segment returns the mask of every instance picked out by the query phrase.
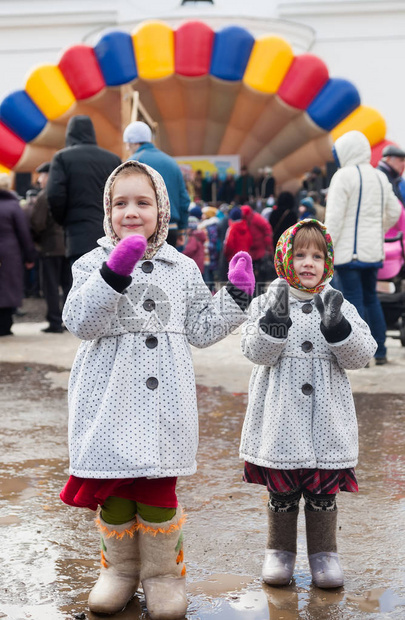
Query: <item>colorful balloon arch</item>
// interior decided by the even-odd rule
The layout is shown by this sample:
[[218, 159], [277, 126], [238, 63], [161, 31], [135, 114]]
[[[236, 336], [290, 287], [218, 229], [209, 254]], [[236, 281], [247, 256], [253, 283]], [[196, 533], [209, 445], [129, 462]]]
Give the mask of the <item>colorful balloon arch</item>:
[[229, 26], [215, 32], [202, 21], [187, 21], [175, 30], [163, 22], [150, 21], [141, 23], [131, 34], [121, 31], [107, 31], [93, 47], [82, 44], [72, 46], [63, 53], [57, 65], [42, 65], [31, 70], [23, 89], [11, 93], [0, 103], [0, 164], [15, 171], [30, 172], [64, 145], [65, 125], [74, 114], [89, 114], [93, 120], [99, 144], [122, 155], [122, 130], [125, 123], [122, 106], [132, 90], [138, 91], [142, 104], [159, 126], [159, 147], [174, 156], [239, 154], [252, 172], [266, 165], [272, 166], [277, 181], [281, 184], [298, 177], [316, 165], [321, 166], [332, 159], [331, 146], [334, 139], [351, 129], [363, 131], [375, 149], [381, 149], [385, 137], [386, 123], [378, 111], [362, 104], [356, 87], [347, 80], [330, 76], [324, 62], [310, 53], [295, 56], [288, 41], [270, 34], [256, 39], [243, 27]]

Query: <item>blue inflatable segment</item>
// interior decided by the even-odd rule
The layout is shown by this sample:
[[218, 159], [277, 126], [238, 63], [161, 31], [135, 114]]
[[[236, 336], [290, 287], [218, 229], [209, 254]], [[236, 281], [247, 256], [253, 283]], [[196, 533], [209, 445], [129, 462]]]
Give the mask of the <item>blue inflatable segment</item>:
[[309, 116], [318, 126], [327, 131], [331, 131], [336, 126], [354, 110], [360, 105], [360, 96], [357, 90], [353, 84], [345, 79], [337, 78], [331, 78], [317, 96], [307, 109]]
[[234, 81], [242, 80], [255, 40], [253, 36], [245, 29], [237, 26], [229, 26], [216, 33], [213, 47], [210, 71], [210, 74], [223, 80]]
[[47, 119], [25, 91], [21, 90], [12, 93], [5, 97], [0, 105], [0, 121], [27, 143], [36, 138], [44, 128], [47, 123]]
[[94, 47], [94, 51], [107, 86], [118, 86], [133, 81], [138, 75], [131, 34], [120, 31], [112, 31], [103, 36]]

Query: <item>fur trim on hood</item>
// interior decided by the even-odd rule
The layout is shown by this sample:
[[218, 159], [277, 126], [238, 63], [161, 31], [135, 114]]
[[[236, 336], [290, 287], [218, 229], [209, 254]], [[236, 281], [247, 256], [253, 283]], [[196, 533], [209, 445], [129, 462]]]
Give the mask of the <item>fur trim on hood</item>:
[[104, 191], [104, 231], [115, 247], [120, 240], [113, 229], [111, 221], [111, 185], [120, 171], [125, 168], [141, 169], [151, 180], [156, 193], [158, 210], [157, 225], [156, 231], [149, 240], [143, 259], [149, 259], [153, 257], [166, 240], [170, 218], [170, 204], [166, 186], [160, 174], [155, 170], [146, 164], [132, 160], [128, 160], [116, 168], [111, 174], [107, 180]]

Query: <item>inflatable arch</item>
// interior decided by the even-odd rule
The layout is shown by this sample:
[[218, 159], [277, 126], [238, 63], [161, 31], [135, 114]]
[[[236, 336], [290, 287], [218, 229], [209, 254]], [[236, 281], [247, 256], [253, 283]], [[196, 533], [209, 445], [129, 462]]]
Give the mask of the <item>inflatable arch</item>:
[[82, 44], [74, 45], [63, 52], [57, 65], [41, 65], [31, 70], [23, 88], [6, 96], [0, 104], [0, 165], [15, 171], [30, 172], [43, 161], [49, 160], [57, 149], [63, 148], [66, 123], [74, 114], [88, 114], [93, 119], [99, 144], [123, 156], [122, 129], [131, 120], [127, 103], [133, 91], [137, 91], [143, 105], [158, 126], [158, 146], [173, 156], [237, 154], [253, 173], [265, 165], [272, 166], [278, 184], [282, 185], [300, 177], [304, 172], [332, 160], [331, 146], [334, 139], [351, 129], [361, 130], [367, 137], [374, 149], [380, 152], [385, 139], [386, 123], [378, 111], [362, 104], [356, 87], [347, 80], [330, 76], [324, 62], [310, 53], [295, 56], [288, 41], [271, 34], [255, 39], [244, 27], [230, 26], [216, 32], [202, 21], [187, 21], [174, 30], [161, 21], [148, 21], [140, 24], [131, 34], [121, 31], [106, 31], [93, 47]]

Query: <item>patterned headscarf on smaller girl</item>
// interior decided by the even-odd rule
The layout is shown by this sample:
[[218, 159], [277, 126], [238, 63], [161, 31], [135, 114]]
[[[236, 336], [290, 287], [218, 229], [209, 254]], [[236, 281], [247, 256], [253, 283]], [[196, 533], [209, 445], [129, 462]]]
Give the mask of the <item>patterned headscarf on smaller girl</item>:
[[[286, 230], [280, 237], [277, 244], [275, 252], [275, 260], [274, 260], [276, 272], [279, 277], [286, 280], [291, 287], [311, 293], [319, 293], [332, 278], [334, 269], [334, 253], [332, 240], [324, 224], [315, 219], [305, 219], [298, 222]], [[293, 266], [293, 244], [295, 236], [302, 227], [307, 225], [316, 226], [324, 236], [327, 248], [327, 252], [324, 267], [324, 272], [321, 281], [316, 287], [309, 289], [303, 286], [295, 272]]]
[[149, 240], [143, 259], [151, 259], [166, 240], [170, 218], [170, 204], [166, 186], [162, 177], [158, 172], [146, 164], [133, 160], [128, 160], [116, 168], [111, 174], [107, 180], [104, 191], [104, 230], [106, 235], [112, 242], [115, 247], [120, 240], [112, 227], [111, 218], [111, 187], [118, 173], [125, 168], [132, 168], [137, 169], [146, 174], [151, 180], [156, 195], [158, 211], [157, 220], [157, 226], [154, 234]]

